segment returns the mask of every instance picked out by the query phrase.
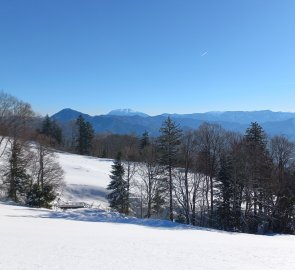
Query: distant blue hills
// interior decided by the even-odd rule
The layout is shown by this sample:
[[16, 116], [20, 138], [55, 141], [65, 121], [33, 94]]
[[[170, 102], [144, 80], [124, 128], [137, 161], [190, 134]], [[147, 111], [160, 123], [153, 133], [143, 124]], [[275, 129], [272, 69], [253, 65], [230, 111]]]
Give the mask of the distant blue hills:
[[50, 117], [54, 119], [64, 127], [76, 119], [81, 114], [87, 121], [91, 123], [95, 131], [99, 133], [106, 132], [117, 134], [128, 134], [132, 133], [140, 136], [144, 131], [148, 131], [152, 136], [156, 136], [159, 134], [159, 130], [163, 121], [169, 116], [180, 125], [183, 130], [198, 128], [204, 122], [220, 124], [224, 128], [227, 130], [239, 132], [243, 134], [251, 122], [258, 122], [264, 129], [269, 136], [280, 135], [284, 135], [290, 139], [295, 140], [295, 113], [287, 112], [274, 112], [269, 110], [257, 111], [237, 111], [213, 112], [186, 114], [165, 114], [154, 116], [150, 116], [144, 113], [134, 111], [130, 109], [125, 109], [115, 110], [106, 115], [92, 116], [68, 108], [62, 110]]

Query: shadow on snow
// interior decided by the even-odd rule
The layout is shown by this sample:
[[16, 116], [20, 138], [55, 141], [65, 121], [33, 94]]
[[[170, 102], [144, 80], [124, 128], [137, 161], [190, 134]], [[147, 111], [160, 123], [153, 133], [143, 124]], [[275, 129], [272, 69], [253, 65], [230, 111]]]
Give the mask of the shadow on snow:
[[114, 212], [105, 211], [97, 209], [84, 209], [82, 210], [68, 210], [64, 212], [49, 212], [45, 215], [41, 215], [40, 217], [45, 218], [50, 218], [70, 220], [76, 221], [97, 222], [111, 223], [124, 224], [129, 224], [164, 229], [187, 230], [210, 230], [205, 228], [195, 227], [165, 220], [151, 219], [140, 219], [138, 218], [125, 216], [121, 214]]

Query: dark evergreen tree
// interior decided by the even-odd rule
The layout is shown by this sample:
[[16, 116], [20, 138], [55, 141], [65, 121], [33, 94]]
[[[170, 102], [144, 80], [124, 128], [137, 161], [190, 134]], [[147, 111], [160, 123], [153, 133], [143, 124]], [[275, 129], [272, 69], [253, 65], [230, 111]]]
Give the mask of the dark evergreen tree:
[[10, 152], [9, 153], [10, 156], [7, 170], [5, 174], [5, 183], [7, 187], [8, 191], [8, 197], [16, 202], [20, 201], [29, 189], [31, 181], [29, 174], [27, 172], [28, 160], [24, 150], [22, 144], [15, 140], [12, 143]]
[[165, 166], [168, 173], [168, 180], [169, 202], [169, 217], [172, 222], [174, 220], [173, 207], [173, 176], [172, 171], [177, 161], [177, 156], [179, 149], [179, 145], [181, 144], [181, 140], [182, 132], [178, 125], [169, 117], [164, 121], [160, 130], [159, 144], [160, 158], [160, 163]]
[[216, 195], [217, 219], [217, 227], [224, 230], [233, 230], [234, 224], [233, 202], [234, 196], [234, 188], [232, 176], [232, 168], [231, 161], [229, 157], [223, 156], [220, 162], [220, 168], [215, 184], [215, 188], [218, 190]]
[[141, 139], [140, 140], [140, 147], [139, 145], [140, 150], [142, 150], [149, 145], [150, 145], [150, 141], [149, 134], [146, 130], [142, 135]]
[[47, 115], [46, 115], [42, 123], [41, 132], [39, 133], [49, 136], [51, 134], [52, 128], [52, 123], [50, 117]]
[[52, 131], [51, 136], [59, 145], [62, 144], [63, 139], [62, 130], [57, 123], [53, 120], [52, 123]]
[[118, 155], [112, 166], [111, 176], [110, 174], [111, 181], [107, 188], [110, 192], [107, 197], [109, 201], [110, 205], [110, 207], [121, 213], [126, 213], [128, 205], [128, 198], [127, 183], [124, 179], [124, 168], [121, 161], [121, 153], [118, 153]]
[[264, 152], [266, 149], [267, 141], [267, 137], [262, 127], [256, 122], [252, 122], [249, 128], [247, 128], [245, 136], [245, 138], [248, 143], [251, 147]]
[[47, 115], [46, 115], [42, 123], [42, 127], [41, 128], [40, 133], [47, 136], [50, 140], [50, 143], [51, 145], [60, 144], [62, 143], [62, 131], [58, 124]]
[[84, 118], [81, 115], [77, 118], [76, 123], [78, 130], [78, 136], [76, 140], [77, 144], [77, 150], [80, 155], [90, 155], [91, 153], [92, 146], [92, 142], [94, 135], [94, 131], [92, 125], [88, 122], [86, 122]]
[[51, 203], [56, 197], [56, 193], [54, 189], [54, 186], [46, 183], [43, 187], [43, 189], [38, 183], [34, 183], [31, 188], [27, 194], [26, 202], [29, 206], [36, 207], [42, 207], [49, 208], [51, 207]]
[[272, 169], [271, 161], [267, 147], [267, 137], [262, 127], [254, 121], [247, 130], [245, 136], [245, 149], [246, 154], [245, 164], [248, 168], [248, 172], [246, 184], [245, 198], [246, 204], [246, 230], [254, 233], [267, 222], [267, 198], [269, 195], [270, 189], [271, 167]]

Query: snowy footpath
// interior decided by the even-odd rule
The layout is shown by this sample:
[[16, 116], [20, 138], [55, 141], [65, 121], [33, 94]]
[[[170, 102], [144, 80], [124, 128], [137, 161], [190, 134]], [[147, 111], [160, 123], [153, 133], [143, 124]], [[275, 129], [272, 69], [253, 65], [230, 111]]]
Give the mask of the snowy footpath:
[[100, 210], [86, 209], [61, 212], [57, 212], [39, 209], [33, 209], [9, 204], [1, 202], [0, 207], [0, 270], [37, 270], [41, 269], [80, 270], [94, 269], [101, 270], [126, 270], [148, 270], [198, 269], [207, 270], [221, 270], [234, 269], [261, 270], [265, 269], [290, 270], [295, 269], [295, 236], [259, 236], [243, 234], [233, 234], [222, 232], [198, 229], [176, 224], [166, 221], [149, 221], [132, 218], [125, 218], [117, 214]]

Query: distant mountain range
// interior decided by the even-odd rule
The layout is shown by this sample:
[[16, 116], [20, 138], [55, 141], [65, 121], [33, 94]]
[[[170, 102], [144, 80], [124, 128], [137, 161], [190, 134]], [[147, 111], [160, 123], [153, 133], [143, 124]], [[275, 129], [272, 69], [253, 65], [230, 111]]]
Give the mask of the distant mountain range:
[[96, 132], [109, 132], [117, 134], [128, 134], [133, 133], [139, 135], [146, 131], [155, 136], [159, 134], [159, 130], [163, 121], [169, 116], [179, 124], [183, 130], [198, 128], [202, 123], [206, 122], [219, 124], [227, 130], [244, 133], [251, 122], [257, 122], [264, 128], [268, 135], [272, 136], [277, 135], [284, 135], [291, 139], [295, 140], [295, 113], [285, 112], [275, 112], [267, 110], [261, 111], [237, 111], [213, 112], [186, 114], [164, 114], [156, 116], [150, 116], [144, 113], [135, 111], [128, 109], [113, 110], [107, 115], [92, 116], [70, 109], [64, 109], [53, 115], [52, 118], [64, 125], [65, 125], [76, 119], [81, 114], [87, 121], [91, 123]]

